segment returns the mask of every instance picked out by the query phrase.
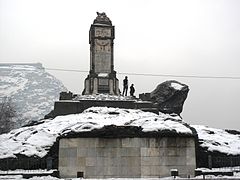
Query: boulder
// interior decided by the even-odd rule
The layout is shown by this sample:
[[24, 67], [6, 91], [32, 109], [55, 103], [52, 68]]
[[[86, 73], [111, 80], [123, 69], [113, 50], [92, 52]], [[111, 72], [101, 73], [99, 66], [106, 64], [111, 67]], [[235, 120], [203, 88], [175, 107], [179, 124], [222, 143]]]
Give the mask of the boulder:
[[175, 113], [179, 115], [180, 115], [183, 109], [183, 105], [187, 97], [189, 91], [189, 87], [186, 85], [174, 80], [168, 80], [170, 81], [166, 81], [158, 85], [155, 90], [150, 93], [150, 100], [156, 104], [159, 110], [160, 111], [164, 113], [170, 113], [168, 114]]

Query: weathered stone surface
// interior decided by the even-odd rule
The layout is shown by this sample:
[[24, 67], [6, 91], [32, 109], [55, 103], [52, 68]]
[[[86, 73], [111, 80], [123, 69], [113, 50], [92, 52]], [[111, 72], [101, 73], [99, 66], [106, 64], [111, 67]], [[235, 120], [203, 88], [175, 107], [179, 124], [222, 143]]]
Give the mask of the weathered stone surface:
[[150, 96], [150, 100], [157, 104], [160, 111], [164, 113], [175, 113], [179, 115], [180, 115], [181, 111], [182, 113], [184, 101], [186, 100], [189, 91], [189, 87], [186, 85], [174, 80], [169, 80], [171, 81], [166, 81], [158, 85], [155, 90], [151, 92]]
[[[78, 172], [84, 172], [84, 178], [136, 178], [145, 177], [154, 178], [170, 176], [170, 169], [178, 169], [181, 177], [186, 177], [190, 174], [193, 175], [196, 167], [195, 152], [195, 146], [194, 137], [169, 137], [157, 138], [159, 137], [151, 138], [128, 138], [130, 137], [122, 138], [101, 138], [98, 137], [94, 138], [64, 138], [60, 139], [59, 162], [59, 166], [60, 176], [63, 178], [76, 177]], [[179, 147], [177, 140], [186, 142]], [[105, 147], [98, 147], [99, 144], [105, 144]], [[172, 143], [167, 142], [176, 142], [174, 147]], [[82, 152], [87, 152], [83, 157]], [[74, 153], [69, 155], [68, 151]], [[78, 144], [78, 148], [74, 146]], [[89, 144], [93, 145], [95, 146], [89, 146]], [[67, 142], [71, 140], [71, 143]]]

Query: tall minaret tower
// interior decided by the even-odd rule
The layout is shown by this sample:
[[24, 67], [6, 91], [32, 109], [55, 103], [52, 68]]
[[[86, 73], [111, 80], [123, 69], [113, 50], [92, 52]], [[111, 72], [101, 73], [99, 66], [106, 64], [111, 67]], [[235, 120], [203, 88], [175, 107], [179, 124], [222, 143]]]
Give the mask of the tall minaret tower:
[[91, 94], [105, 93], [115, 95], [119, 95], [119, 83], [116, 77], [116, 71], [114, 71], [114, 58], [113, 54], [114, 46], [114, 26], [112, 26], [111, 20], [107, 17], [105, 13], [98, 13], [97, 11], [97, 16], [90, 28], [89, 34], [90, 54], [90, 71], [88, 76], [85, 80], [85, 87], [83, 93], [84, 95]]

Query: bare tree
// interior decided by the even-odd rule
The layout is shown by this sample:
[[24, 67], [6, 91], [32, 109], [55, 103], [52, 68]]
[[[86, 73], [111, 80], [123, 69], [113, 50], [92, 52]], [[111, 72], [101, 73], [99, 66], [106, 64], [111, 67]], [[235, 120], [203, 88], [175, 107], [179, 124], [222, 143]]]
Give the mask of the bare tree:
[[17, 117], [16, 116], [16, 112], [14, 104], [11, 99], [12, 98], [5, 97], [1, 99], [0, 104], [0, 134], [6, 133], [10, 131], [14, 126], [14, 122], [13, 118]]

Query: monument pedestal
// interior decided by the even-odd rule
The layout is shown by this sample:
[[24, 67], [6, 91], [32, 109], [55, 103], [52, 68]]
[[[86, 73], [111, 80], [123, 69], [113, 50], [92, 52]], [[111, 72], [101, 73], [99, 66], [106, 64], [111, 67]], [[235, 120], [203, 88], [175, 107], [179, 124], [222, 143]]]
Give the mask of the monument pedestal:
[[103, 93], [113, 95], [119, 95], [119, 82], [117, 78], [116, 79], [116, 75], [110, 76], [108, 74], [106, 75], [97, 74], [93, 75], [90, 74], [85, 80], [85, 88], [83, 93], [84, 95], [99, 94]]

